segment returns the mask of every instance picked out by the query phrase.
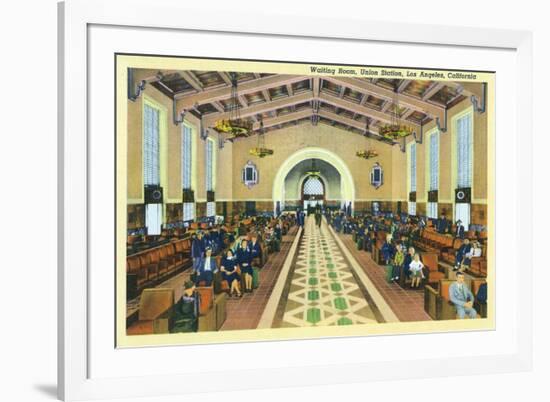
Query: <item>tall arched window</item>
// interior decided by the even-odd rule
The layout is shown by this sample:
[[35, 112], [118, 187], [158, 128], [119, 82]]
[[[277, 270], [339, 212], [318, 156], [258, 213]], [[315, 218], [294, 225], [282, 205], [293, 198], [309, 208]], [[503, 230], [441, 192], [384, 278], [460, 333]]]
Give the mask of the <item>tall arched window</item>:
[[[206, 143], [206, 147], [205, 151], [206, 157], [206, 188], [207, 192], [215, 192], [215, 143], [213, 139], [207, 137]], [[216, 205], [215, 201], [207, 201], [207, 210], [206, 214], [208, 217], [212, 217], [216, 215]]]
[[[193, 131], [191, 127], [183, 123], [182, 128], [181, 153], [182, 157], [181, 164], [182, 188], [184, 190], [193, 190], [193, 168], [194, 164], [193, 155]], [[195, 209], [195, 202], [184, 201], [183, 204], [183, 221], [189, 221], [194, 219]]]
[[[162, 195], [161, 188], [163, 181], [163, 174], [162, 153], [161, 155], [163, 133], [166, 129], [165, 123], [166, 117], [166, 113], [161, 105], [148, 98], [143, 97], [142, 119], [143, 129], [143, 183], [145, 188], [154, 189]], [[155, 202], [148, 200], [145, 196], [145, 223], [148, 235], [157, 235], [161, 233], [163, 218], [163, 203], [162, 196]]]
[[[409, 150], [407, 162], [408, 162], [409, 178], [409, 193], [416, 192], [417, 181], [416, 180], [416, 142], [409, 143]], [[408, 215], [416, 215], [416, 202], [409, 200], [408, 205]]]
[[[428, 145], [429, 151], [428, 164], [429, 191], [437, 191], [439, 188], [439, 132], [436, 130], [428, 135]], [[434, 219], [438, 218], [438, 202], [427, 202], [427, 216]]]
[[316, 176], [309, 176], [306, 180], [303, 185], [303, 192], [304, 196], [324, 196], [324, 186], [321, 180]]
[[[456, 141], [455, 145], [456, 149], [456, 189], [462, 189], [471, 188], [473, 176], [473, 113], [469, 111], [457, 119], [455, 128], [456, 136]], [[455, 203], [455, 221], [460, 219], [467, 231], [470, 221], [471, 206], [470, 202]]]

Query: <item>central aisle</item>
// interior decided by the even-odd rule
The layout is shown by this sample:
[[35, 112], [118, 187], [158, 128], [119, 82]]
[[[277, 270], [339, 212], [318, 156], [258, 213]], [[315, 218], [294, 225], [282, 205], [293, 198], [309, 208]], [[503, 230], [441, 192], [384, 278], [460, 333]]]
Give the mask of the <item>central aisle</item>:
[[378, 322], [374, 312], [353, 274], [352, 270], [323, 219], [321, 230], [315, 223], [315, 217], [311, 216], [306, 219], [304, 235], [301, 240], [291, 279], [283, 315], [278, 327], [292, 327], [367, 324]]

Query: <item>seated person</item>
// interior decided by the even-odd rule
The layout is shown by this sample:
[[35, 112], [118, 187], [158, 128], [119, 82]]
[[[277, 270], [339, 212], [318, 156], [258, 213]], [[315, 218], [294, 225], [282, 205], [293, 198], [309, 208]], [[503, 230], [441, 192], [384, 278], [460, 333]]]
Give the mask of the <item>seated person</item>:
[[479, 288], [476, 295], [475, 294], [476, 300], [477, 302], [481, 304], [486, 304], [487, 302], [487, 283], [482, 283], [479, 287]]
[[220, 269], [222, 273], [223, 280], [226, 281], [230, 290], [229, 295], [230, 297], [234, 295], [238, 297], [242, 296], [240, 289], [240, 276], [237, 269], [237, 259], [234, 255], [231, 249], [228, 249], [222, 259]]
[[186, 281], [184, 285], [184, 289], [181, 299], [174, 305], [173, 326], [171, 332], [196, 332], [198, 328], [199, 304], [199, 294], [195, 290], [195, 284], [191, 281]]
[[195, 284], [199, 284], [201, 281], [205, 281], [205, 286], [211, 286], [213, 279], [214, 275], [218, 270], [217, 264], [215, 259], [211, 257], [212, 255], [212, 250], [209, 246], [205, 250], [205, 257], [201, 261], [196, 272], [197, 276]]
[[472, 247], [470, 251], [467, 255], [470, 259], [476, 257], [481, 257], [482, 253], [482, 248], [480, 243], [476, 241], [475, 240], [472, 244]]
[[410, 276], [412, 277], [411, 288], [419, 287], [420, 281], [425, 278], [424, 277], [423, 270], [424, 265], [423, 264], [420, 260], [420, 256], [417, 252], [413, 257], [413, 261], [412, 261], [409, 266], [410, 270]]
[[255, 266], [259, 265], [260, 264], [261, 252], [261, 248], [258, 239], [258, 233], [254, 232], [250, 235], [251, 240], [248, 244], [248, 247], [252, 255], [252, 259]]
[[477, 313], [473, 306], [474, 301], [474, 297], [471, 291], [464, 282], [464, 273], [460, 271], [456, 273], [456, 281], [450, 285], [449, 290], [449, 295], [451, 302], [455, 305], [457, 313], [459, 319], [463, 319], [466, 314], [471, 318], [477, 318]]
[[462, 264], [467, 265], [469, 265], [471, 258], [471, 254], [470, 254], [472, 247], [470, 243], [469, 239], [465, 238], [463, 243], [457, 251], [455, 262], [455, 266], [454, 266], [453, 270], [456, 271], [459, 269]]
[[248, 243], [246, 239], [243, 239], [240, 244], [236, 252], [237, 260], [241, 273], [244, 277], [245, 283], [245, 287], [244, 292], [252, 292], [252, 280], [253, 276], [252, 259], [253, 259], [251, 250], [248, 246]]
[[454, 233], [454, 237], [457, 238], [464, 239], [465, 233], [465, 229], [463, 225], [461, 220], [459, 218], [456, 223], [456, 228]]

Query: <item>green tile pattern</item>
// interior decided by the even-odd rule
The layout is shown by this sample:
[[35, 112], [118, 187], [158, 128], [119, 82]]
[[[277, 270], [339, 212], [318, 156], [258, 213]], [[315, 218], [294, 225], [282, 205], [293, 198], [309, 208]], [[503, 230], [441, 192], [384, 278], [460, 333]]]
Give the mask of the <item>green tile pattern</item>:
[[304, 234], [300, 244], [294, 271], [290, 280], [290, 288], [281, 326], [290, 327], [366, 324], [371, 324], [377, 322], [371, 309], [361, 291], [354, 277], [335, 240], [324, 222], [320, 230], [314, 223], [314, 219], [310, 217], [306, 221]]

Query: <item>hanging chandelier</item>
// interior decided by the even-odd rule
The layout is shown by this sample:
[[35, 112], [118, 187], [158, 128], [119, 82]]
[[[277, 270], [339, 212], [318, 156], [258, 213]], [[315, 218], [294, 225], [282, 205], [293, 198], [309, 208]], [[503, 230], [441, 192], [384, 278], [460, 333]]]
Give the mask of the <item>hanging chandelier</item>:
[[369, 143], [368, 136], [370, 131], [369, 129], [370, 121], [370, 120], [367, 116], [367, 119], [365, 131], [364, 135], [366, 140], [367, 145], [365, 149], [364, 150], [360, 150], [356, 152], [356, 156], [361, 158], [368, 159], [373, 158], [378, 156], [378, 155], [377, 151], [371, 148], [369, 148]]
[[379, 134], [384, 137], [388, 139], [394, 140], [405, 137], [412, 134], [412, 128], [402, 123], [400, 116], [400, 112], [397, 87], [395, 88], [393, 93], [392, 106], [390, 113], [391, 117], [390, 124], [386, 124], [381, 126], [379, 130]]
[[257, 143], [257, 147], [255, 148], [251, 148], [249, 151], [250, 154], [257, 157], [262, 158], [271, 155], [273, 155], [274, 151], [272, 149], [268, 149], [265, 145], [265, 135], [263, 121], [262, 119], [260, 122], [260, 129], [258, 133]]
[[216, 122], [214, 128], [218, 133], [229, 134], [228, 139], [232, 139], [240, 137], [247, 137], [252, 130], [252, 123], [250, 120], [241, 118], [240, 113], [241, 105], [238, 96], [238, 85], [237, 74], [234, 72], [229, 73], [231, 84], [231, 94], [229, 114], [229, 119], [221, 119]]
[[312, 159], [311, 168], [310, 170], [306, 172], [306, 175], [314, 177], [319, 177], [320, 175], [320, 170], [318, 169], [317, 168], [315, 159]]

